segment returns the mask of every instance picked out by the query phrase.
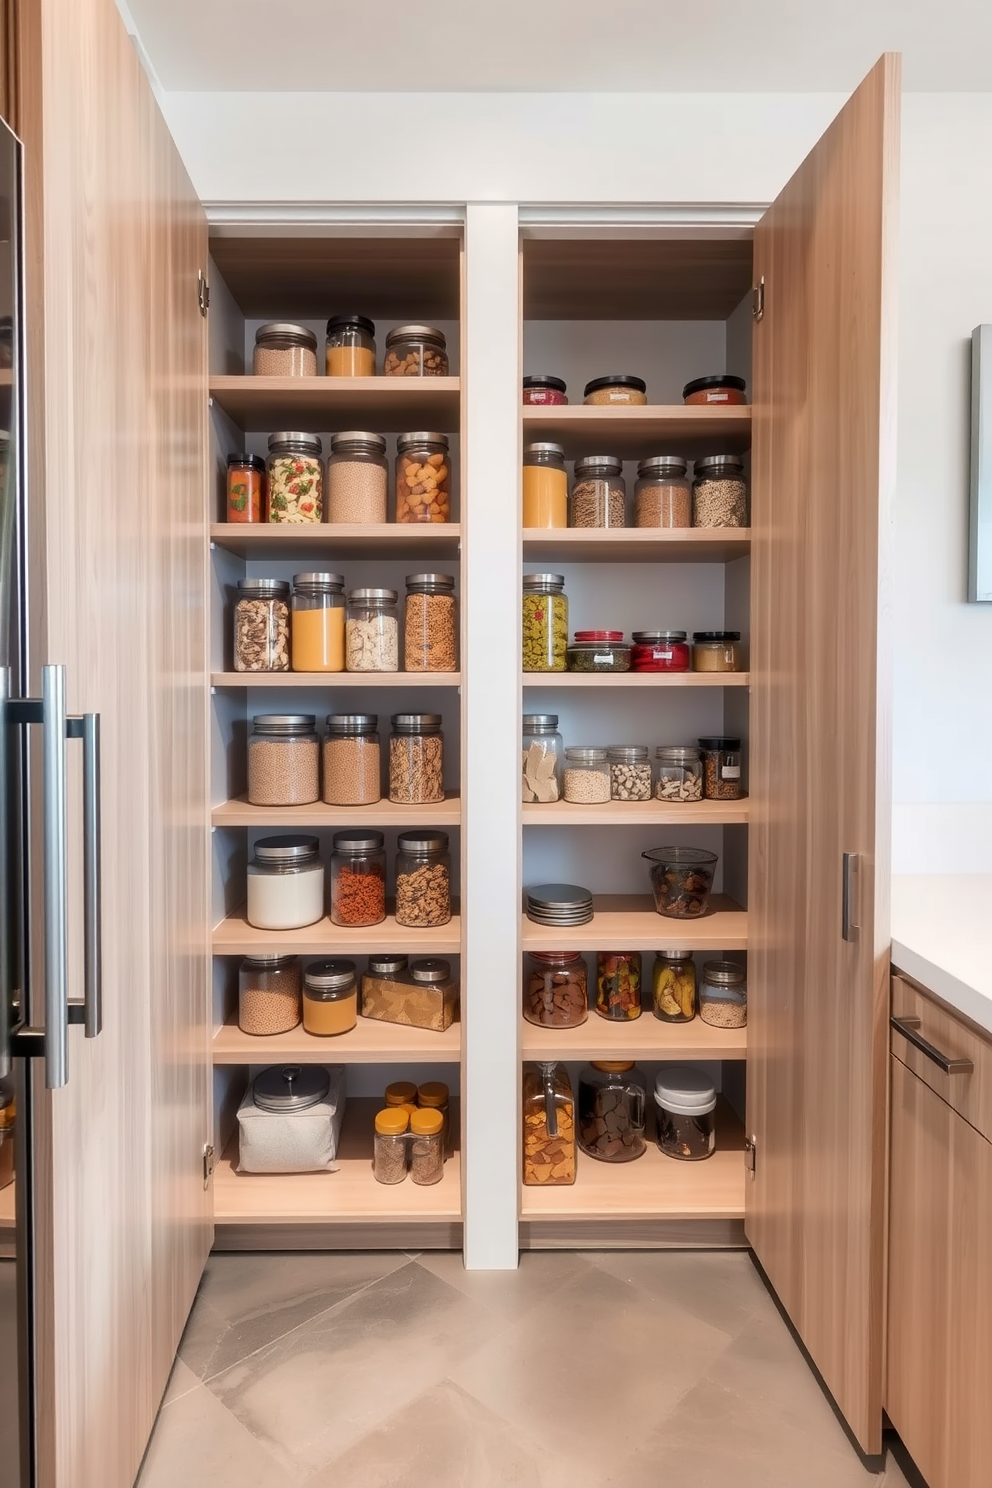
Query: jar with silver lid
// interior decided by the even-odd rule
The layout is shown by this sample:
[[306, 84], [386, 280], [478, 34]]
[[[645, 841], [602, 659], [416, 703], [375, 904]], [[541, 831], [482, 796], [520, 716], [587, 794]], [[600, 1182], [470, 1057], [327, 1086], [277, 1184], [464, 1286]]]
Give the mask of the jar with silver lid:
[[400, 524], [446, 523], [450, 520], [451, 502], [451, 464], [448, 438], [444, 433], [433, 431], [415, 431], [398, 436], [395, 475], [395, 504], [396, 522]]
[[744, 464], [741, 457], [734, 455], [714, 455], [696, 460], [694, 468], [693, 497], [693, 526], [714, 528], [747, 527], [747, 486], [744, 476]]
[[386, 862], [383, 833], [370, 829], [337, 832], [333, 835], [330, 868], [330, 918], [332, 923], [340, 926], [367, 927], [384, 922], [386, 915], [386, 898], [385, 894]]
[[407, 927], [432, 928], [447, 924], [451, 918], [451, 857], [448, 849], [449, 839], [446, 832], [426, 829], [402, 832], [398, 835], [396, 865], [396, 923]]
[[434, 572], [406, 576], [404, 663], [407, 672], [454, 672], [458, 670], [458, 638], [457, 605], [454, 593], [454, 576]]
[[332, 805], [369, 805], [377, 803], [381, 798], [380, 739], [377, 731], [378, 715], [332, 714], [327, 716], [327, 731], [323, 744], [323, 802]]
[[297, 525], [318, 524], [323, 521], [323, 477], [322, 444], [319, 436], [303, 432], [287, 431], [272, 434], [268, 440], [267, 477], [267, 498], [268, 520], [272, 523]]
[[273, 1035], [290, 1031], [300, 1023], [302, 1015], [300, 962], [296, 956], [275, 954], [246, 957], [242, 962], [239, 971], [239, 1002], [238, 1025], [242, 1032], [255, 1036]]
[[678, 456], [662, 455], [642, 460], [638, 466], [638, 477], [634, 490], [634, 525], [638, 528], [688, 528], [692, 526], [692, 508], [690, 483], [687, 478], [687, 462]]
[[444, 744], [441, 714], [393, 714], [389, 753], [389, 799], [392, 803], [419, 805], [438, 804], [444, 801]]
[[652, 793], [652, 768], [648, 756], [648, 746], [620, 746], [608, 749], [608, 758], [610, 767], [611, 799], [615, 801], [630, 801], [635, 802], [650, 801]]
[[370, 377], [375, 375], [376, 361], [375, 325], [371, 319], [360, 315], [338, 315], [328, 319], [326, 327], [325, 360], [325, 372], [328, 377]]
[[615, 456], [595, 455], [576, 460], [570, 502], [569, 525], [573, 528], [621, 528], [626, 525], [625, 508], [625, 486], [622, 461]]
[[566, 748], [563, 787], [563, 800], [576, 804], [599, 804], [609, 802], [611, 795], [611, 783], [608, 751], [605, 747], [591, 746], [575, 746]]
[[697, 748], [678, 746], [664, 746], [656, 749], [656, 772], [655, 799], [667, 803], [699, 802], [703, 797], [703, 776], [701, 755]]
[[709, 1025], [724, 1028], [739, 1028], [747, 1025], [747, 978], [746, 969], [736, 962], [724, 961], [707, 961], [703, 966], [698, 995], [700, 1018]]
[[290, 806], [311, 804], [319, 800], [319, 745], [314, 715], [293, 715], [264, 714], [255, 716], [248, 744], [248, 801], [255, 806]]
[[387, 334], [385, 346], [386, 350], [383, 371], [386, 376], [424, 377], [429, 376], [447, 376], [449, 368], [445, 334], [440, 330], [426, 325], [410, 324], [396, 327]]
[[349, 596], [346, 626], [346, 671], [351, 672], [397, 672], [399, 668], [398, 623], [396, 613], [397, 591], [388, 589], [365, 588], [352, 591]]
[[316, 923], [324, 916], [324, 867], [320, 858], [318, 839], [312, 836], [283, 835], [258, 839], [247, 872], [247, 922], [254, 927], [267, 930], [292, 930]]
[[567, 670], [568, 634], [568, 598], [564, 591], [565, 576], [551, 573], [534, 573], [523, 575], [522, 632], [522, 667], [525, 672], [563, 672]]
[[346, 431], [332, 436], [327, 469], [328, 522], [344, 525], [378, 525], [387, 522], [387, 478], [386, 441], [382, 434], [366, 431]]
[[344, 668], [344, 619], [345, 615], [344, 576], [323, 571], [294, 574], [293, 583], [291, 641], [292, 670], [300, 672], [342, 672]]
[[524, 714], [522, 721], [522, 773], [521, 786], [523, 803], [550, 803], [560, 800], [562, 792], [562, 773], [564, 750], [562, 737], [558, 730], [558, 714]]
[[356, 967], [355, 961], [342, 959], [329, 959], [313, 963], [305, 969], [303, 981], [303, 1024], [307, 1032], [319, 1037], [339, 1036], [356, 1027], [358, 1014], [358, 997]]
[[282, 580], [254, 578], [238, 580], [238, 596], [234, 614], [233, 664], [235, 672], [288, 672], [290, 668], [289, 584]]
[[317, 375], [317, 336], [305, 326], [287, 322], [273, 322], [261, 326], [256, 332], [253, 356], [253, 374], [259, 376], [276, 376], [311, 377]]

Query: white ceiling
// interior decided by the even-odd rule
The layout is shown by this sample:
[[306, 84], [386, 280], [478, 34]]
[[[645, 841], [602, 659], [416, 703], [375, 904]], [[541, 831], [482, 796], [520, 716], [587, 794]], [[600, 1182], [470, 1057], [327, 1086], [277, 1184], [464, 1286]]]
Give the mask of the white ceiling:
[[[988, 0], [706, 0], [398, 0], [129, 0], [122, 0], [162, 87], [168, 91], [574, 92], [849, 91], [884, 49], [904, 52], [905, 84], [910, 90], [992, 91], [992, 3]], [[617, 119], [618, 146], [624, 130], [622, 116]]]

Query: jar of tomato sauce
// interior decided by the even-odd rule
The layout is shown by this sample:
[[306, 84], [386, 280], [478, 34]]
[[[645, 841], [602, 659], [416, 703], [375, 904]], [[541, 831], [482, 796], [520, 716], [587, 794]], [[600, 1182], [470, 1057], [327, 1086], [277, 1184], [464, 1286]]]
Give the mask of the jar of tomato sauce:
[[227, 493], [226, 518], [227, 522], [250, 523], [261, 523], [264, 518], [264, 506], [266, 467], [262, 458], [247, 454], [230, 454], [227, 459]]
[[631, 668], [632, 672], [686, 672], [690, 669], [691, 651], [687, 641], [687, 633], [683, 631], [665, 631], [658, 630], [632, 632]]

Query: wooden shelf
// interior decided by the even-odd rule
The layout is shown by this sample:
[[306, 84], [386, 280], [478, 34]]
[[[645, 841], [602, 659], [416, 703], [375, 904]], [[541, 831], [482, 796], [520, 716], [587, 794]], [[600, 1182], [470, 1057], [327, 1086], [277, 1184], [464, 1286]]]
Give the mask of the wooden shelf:
[[672, 688], [747, 688], [750, 684], [749, 672], [685, 673], [666, 674], [646, 673], [618, 673], [524, 672], [521, 685], [525, 688], [629, 688], [633, 689]]
[[212, 544], [245, 559], [265, 560], [306, 561], [317, 556], [368, 559], [408, 558], [413, 562], [435, 561], [457, 562], [462, 530], [458, 523], [432, 524], [409, 524], [346, 525], [322, 523], [304, 527], [269, 523], [249, 524], [220, 522], [210, 526], [210, 539]]
[[737, 801], [716, 801], [708, 800], [678, 804], [664, 804], [654, 800], [642, 803], [613, 801], [599, 805], [586, 806], [562, 801], [549, 804], [527, 803], [522, 805], [522, 826], [594, 826], [599, 827], [647, 825], [651, 826], [718, 825], [745, 823], [749, 820], [749, 800], [745, 798]]
[[318, 688], [332, 690], [359, 688], [363, 689], [452, 688], [461, 687], [461, 673], [383, 672], [355, 673], [255, 672], [220, 672], [211, 674], [211, 686], [225, 688]]
[[564, 445], [567, 459], [598, 453], [616, 454], [627, 460], [642, 459], [653, 454], [675, 453], [691, 459], [708, 453], [741, 452], [749, 448], [751, 440], [751, 406], [687, 406], [683, 405], [595, 406], [582, 404], [553, 407], [523, 406], [523, 442], [553, 441]]
[[679, 920], [658, 915], [650, 895], [596, 895], [594, 899], [594, 918], [586, 925], [561, 929], [536, 924], [524, 915], [522, 919], [521, 939], [524, 950], [648, 950], [686, 948], [692, 950], [742, 950], [747, 948], [747, 912], [726, 895], [712, 895], [710, 912], [697, 920]]
[[461, 804], [458, 792], [448, 792], [444, 804], [427, 806], [399, 805], [384, 799], [372, 806], [333, 806], [322, 803], [289, 807], [270, 807], [251, 805], [243, 795], [213, 807], [211, 819], [214, 826], [231, 827], [277, 828], [373, 826], [382, 829], [401, 829], [418, 826], [457, 826], [461, 819]]
[[287, 1033], [273, 1036], [253, 1036], [242, 1032], [235, 1021], [226, 1022], [215, 1034], [212, 1047], [214, 1065], [252, 1065], [284, 1062], [373, 1064], [399, 1062], [422, 1063], [459, 1063], [461, 1047], [461, 1024], [456, 1021], [443, 1034], [360, 1017], [355, 1028], [348, 1033], [337, 1037], [317, 1037], [300, 1027]]
[[290, 931], [267, 931], [248, 925], [243, 906], [222, 921], [213, 930], [212, 947], [214, 955], [292, 954], [330, 957], [374, 954], [394, 950], [416, 956], [444, 956], [461, 953], [461, 927], [459, 914], [455, 913], [447, 925], [434, 929], [420, 929], [398, 926], [392, 913], [379, 925], [360, 929], [334, 926], [326, 916], [312, 926]]
[[642, 563], [676, 562], [715, 563], [731, 561], [750, 554], [750, 528], [722, 529], [556, 529], [524, 528], [523, 533], [523, 553], [526, 563], [586, 562], [619, 563], [637, 562]]
[[456, 377], [440, 378], [332, 377], [293, 378], [228, 375], [209, 378], [209, 396], [246, 432], [269, 432], [278, 428], [314, 428], [317, 432], [354, 428], [385, 433], [427, 428], [450, 432], [458, 431], [460, 412], [460, 380]]
[[[710, 1026], [697, 1017], [687, 1024], [669, 1024], [659, 1020], [646, 1007], [638, 1019], [623, 1022], [604, 1019], [591, 1010], [586, 1023], [574, 1029], [541, 1028], [521, 1019], [521, 1046], [523, 1058], [536, 1061], [567, 1060], [740, 1060], [746, 1057], [747, 1029], [723, 1029]], [[650, 968], [646, 967], [649, 998], [650, 994]]]

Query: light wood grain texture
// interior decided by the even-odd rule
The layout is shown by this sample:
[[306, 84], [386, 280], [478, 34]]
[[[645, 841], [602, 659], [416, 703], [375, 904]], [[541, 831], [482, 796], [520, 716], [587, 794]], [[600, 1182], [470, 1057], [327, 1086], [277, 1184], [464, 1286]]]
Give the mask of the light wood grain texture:
[[461, 816], [461, 802], [457, 792], [448, 792], [443, 803], [426, 807], [398, 804], [385, 800], [369, 806], [332, 806], [319, 802], [311, 805], [288, 807], [266, 807], [252, 805], [242, 796], [213, 807], [211, 819], [215, 826], [246, 826], [258, 829], [297, 828], [308, 826], [319, 828], [370, 825], [386, 830], [416, 826], [458, 826]]
[[641, 459], [653, 454], [674, 453], [693, 459], [705, 454], [747, 450], [751, 443], [752, 415], [751, 406], [673, 405], [650, 404], [626, 406], [590, 405], [580, 404], [557, 406], [526, 405], [522, 410], [524, 443], [550, 440], [563, 444], [567, 460], [608, 449], [628, 460]]
[[594, 895], [594, 917], [587, 925], [560, 930], [537, 924], [524, 916], [522, 922], [522, 942], [525, 949], [552, 950], [566, 949], [611, 951], [674, 948], [735, 950], [748, 948], [748, 913], [726, 896], [711, 895], [709, 912], [697, 920], [681, 920], [658, 915], [651, 895]]
[[747, 1249], [743, 1219], [674, 1219], [651, 1216], [630, 1220], [610, 1216], [604, 1218], [584, 1219], [522, 1217], [519, 1226], [521, 1250], [628, 1250]]
[[731, 561], [750, 552], [750, 528], [726, 529], [579, 529], [575, 528], [547, 529], [524, 528], [523, 533], [523, 552], [525, 564], [552, 562], [703, 562], [710, 563]]
[[214, 544], [240, 557], [261, 560], [307, 561], [317, 555], [342, 555], [351, 559], [403, 557], [415, 562], [437, 559], [452, 561], [457, 558], [461, 539], [460, 524], [389, 524], [345, 526], [337, 524], [316, 524], [304, 532], [296, 527], [279, 524], [246, 524], [221, 522], [210, 525], [210, 539]]
[[555, 688], [652, 689], [745, 688], [750, 686], [750, 674], [746, 672], [656, 674], [627, 672], [618, 674], [604, 673], [523, 673], [522, 684], [524, 688], [546, 687]]
[[302, 1026], [283, 1034], [271, 1036], [255, 1036], [241, 1032], [235, 1020], [227, 1022], [216, 1032], [213, 1042], [213, 1061], [215, 1065], [252, 1065], [287, 1062], [372, 1064], [381, 1063], [456, 1063], [460, 1060], [461, 1024], [456, 1021], [444, 1032], [417, 1029], [360, 1017], [355, 1029], [336, 1037], [321, 1037], [308, 1033]]
[[585, 806], [562, 801], [550, 804], [528, 803], [522, 805], [522, 822], [525, 827], [540, 825], [568, 826], [665, 825], [716, 825], [747, 822], [749, 815], [749, 801], [745, 798], [738, 801], [702, 801], [671, 805], [656, 801], [640, 803], [615, 801], [597, 806]]
[[[756, 229], [754, 273], [765, 280], [765, 313], [754, 332], [752, 518], [750, 961], [749, 1122], [758, 1139], [758, 1178], [748, 1186], [747, 1234], [773, 1286], [863, 1450], [880, 1450], [889, 917], [888, 533], [893, 489], [893, 315], [899, 60], [887, 55], [862, 85]], [[841, 939], [842, 853], [861, 854], [860, 942]]]
[[951, 1058], [970, 1058], [975, 1066], [972, 1073], [945, 1074], [938, 1065], [911, 1044], [895, 1029], [890, 1030], [890, 1051], [988, 1140], [992, 1141], [992, 1040], [905, 978], [894, 975], [892, 983], [892, 1013], [897, 1017], [916, 1017], [920, 1019], [919, 1035]]
[[210, 378], [209, 395], [238, 426], [249, 432], [270, 432], [275, 428], [316, 427], [320, 429], [358, 428], [387, 433], [416, 428], [435, 429], [449, 433], [457, 431], [459, 414], [459, 378], [350, 377], [346, 378], [316, 377], [306, 378], [248, 376], [215, 375]]
[[386, 673], [333, 673], [222, 672], [210, 674], [210, 685], [216, 687], [310, 688], [341, 689], [345, 688], [376, 689], [459, 687], [461, 683], [461, 673], [428, 673], [408, 672]]
[[[698, 1016], [686, 1024], [669, 1024], [657, 1018], [646, 1007], [639, 1018], [631, 1021], [608, 1020], [591, 1011], [587, 1022], [573, 1029], [543, 1028], [521, 1019], [521, 1047], [524, 1058], [537, 1061], [564, 1060], [740, 1060], [746, 1058], [747, 1030], [711, 1027]], [[650, 989], [650, 966], [648, 962], [646, 981]]]
[[[731, 237], [686, 240], [684, 236], [663, 237], [650, 231], [626, 238], [605, 234], [578, 238], [548, 230], [526, 230], [523, 245], [524, 315], [529, 319], [624, 320], [727, 319], [750, 287], [751, 241], [746, 231]], [[581, 397], [581, 386], [572, 395]]]
[[0, 1190], [0, 1259], [11, 1259], [16, 1257], [16, 1180]]
[[889, 1236], [888, 1351], [885, 1409], [930, 1488], [985, 1488], [992, 1479], [992, 1331], [992, 1277], [988, 1257], [988, 1238], [992, 1228], [992, 1145], [900, 1061], [893, 1057]]
[[336, 927], [326, 917], [312, 926], [293, 931], [268, 931], [248, 925], [243, 908], [223, 920], [213, 931], [213, 950], [215, 955], [250, 955], [262, 953], [326, 956], [349, 956], [396, 950], [416, 956], [443, 956], [460, 953], [461, 947], [461, 925], [457, 911], [447, 925], [433, 929], [406, 928], [398, 925], [391, 912], [381, 924], [367, 928]]

